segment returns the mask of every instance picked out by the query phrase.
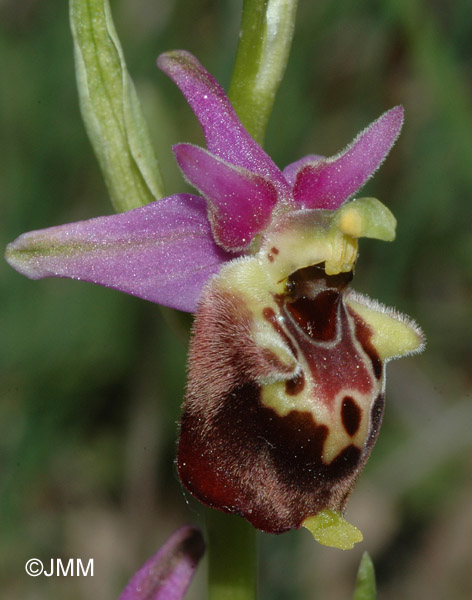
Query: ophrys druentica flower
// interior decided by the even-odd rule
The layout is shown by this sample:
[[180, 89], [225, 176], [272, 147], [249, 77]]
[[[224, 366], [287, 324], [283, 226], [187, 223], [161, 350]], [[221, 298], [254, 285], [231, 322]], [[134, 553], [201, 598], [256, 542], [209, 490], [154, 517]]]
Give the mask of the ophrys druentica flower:
[[411, 320], [348, 289], [362, 236], [393, 241], [396, 223], [390, 211], [374, 198], [351, 199], [382, 162], [398, 135], [404, 118], [401, 106], [389, 110], [362, 132], [342, 153], [328, 159], [312, 154], [280, 170], [243, 127], [221, 87], [190, 53], [179, 51], [162, 54], [158, 65], [178, 84], [202, 124], [208, 149], [181, 143], [173, 149], [186, 178], [202, 195], [178, 194], [125, 213], [24, 234], [8, 247], [7, 258], [16, 269], [32, 278], [52, 276], [82, 279], [111, 287], [169, 306], [197, 314], [190, 350], [188, 391], [182, 417], [178, 457], [179, 474], [184, 485], [206, 505], [242, 515], [261, 530], [277, 533], [307, 525], [322, 542], [349, 546], [356, 537], [353, 533], [346, 543], [321, 531], [327, 524], [344, 533], [349, 530], [340, 517], [350, 492], [377, 438], [383, 413], [385, 362], [423, 348], [422, 333]]

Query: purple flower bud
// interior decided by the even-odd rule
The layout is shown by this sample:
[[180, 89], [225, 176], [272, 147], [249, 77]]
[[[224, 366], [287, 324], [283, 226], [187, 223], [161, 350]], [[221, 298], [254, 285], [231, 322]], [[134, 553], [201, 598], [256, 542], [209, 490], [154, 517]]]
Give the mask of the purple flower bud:
[[181, 600], [190, 584], [197, 566], [204, 553], [205, 548], [202, 536], [199, 530], [193, 527], [187, 526], [179, 529], [171, 536], [155, 555], [150, 558], [131, 579], [120, 596], [119, 600]]

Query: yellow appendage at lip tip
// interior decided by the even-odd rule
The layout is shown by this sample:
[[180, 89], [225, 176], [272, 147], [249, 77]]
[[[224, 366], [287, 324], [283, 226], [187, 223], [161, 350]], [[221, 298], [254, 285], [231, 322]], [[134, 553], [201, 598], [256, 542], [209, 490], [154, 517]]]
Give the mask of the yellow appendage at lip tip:
[[363, 536], [359, 529], [345, 520], [343, 516], [339, 513], [328, 509], [324, 509], [314, 516], [308, 517], [302, 522], [302, 526], [308, 529], [313, 536], [320, 544], [344, 550], [352, 549], [355, 544], [363, 540]]

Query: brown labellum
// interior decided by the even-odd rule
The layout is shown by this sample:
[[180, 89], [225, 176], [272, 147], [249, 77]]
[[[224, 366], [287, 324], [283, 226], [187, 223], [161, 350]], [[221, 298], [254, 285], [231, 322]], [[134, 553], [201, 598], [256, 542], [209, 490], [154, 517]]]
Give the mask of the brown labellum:
[[[352, 274], [328, 277], [321, 267], [312, 267], [295, 273], [288, 282], [287, 293], [273, 296], [270, 304], [256, 312], [246, 301], [245, 294], [229, 291], [217, 276], [203, 295], [197, 315], [190, 351], [188, 391], [181, 422], [178, 467], [182, 482], [203, 504], [246, 517], [256, 528], [275, 533], [300, 527], [304, 520], [324, 509], [342, 510], [353, 484], [366, 460], [377, 436], [383, 413], [382, 385], [375, 367], [381, 361], [370, 341], [370, 327], [345, 303], [345, 288]], [[285, 352], [259, 344], [254, 333], [263, 321], [270, 326], [271, 334]]]

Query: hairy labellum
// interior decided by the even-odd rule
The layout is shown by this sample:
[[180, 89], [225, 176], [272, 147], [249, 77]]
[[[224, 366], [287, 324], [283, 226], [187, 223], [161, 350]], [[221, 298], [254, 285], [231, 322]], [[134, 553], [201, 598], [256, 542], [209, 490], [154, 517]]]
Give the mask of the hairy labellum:
[[387, 239], [393, 234], [394, 220], [385, 226], [386, 207], [371, 198], [348, 203], [336, 211], [302, 211], [281, 216], [266, 234], [256, 255], [230, 261], [206, 286], [198, 308], [190, 351], [188, 392], [182, 418], [178, 460], [179, 475], [187, 488], [206, 505], [243, 516], [259, 529], [277, 534], [298, 527], [325, 509], [341, 513], [355, 481], [367, 459], [379, 433], [384, 405], [384, 364], [388, 359], [420, 349], [422, 342], [421, 332], [410, 320], [348, 289], [357, 255], [357, 237], [366, 236]]

